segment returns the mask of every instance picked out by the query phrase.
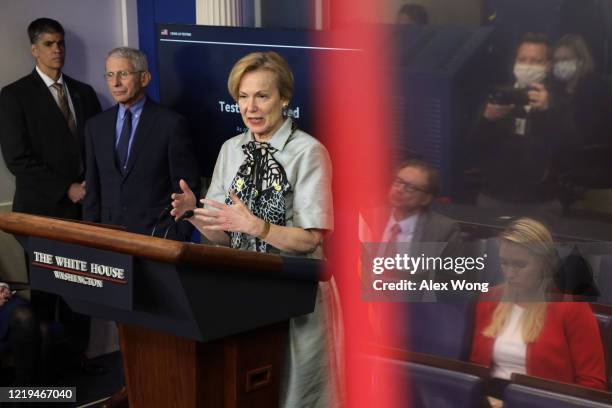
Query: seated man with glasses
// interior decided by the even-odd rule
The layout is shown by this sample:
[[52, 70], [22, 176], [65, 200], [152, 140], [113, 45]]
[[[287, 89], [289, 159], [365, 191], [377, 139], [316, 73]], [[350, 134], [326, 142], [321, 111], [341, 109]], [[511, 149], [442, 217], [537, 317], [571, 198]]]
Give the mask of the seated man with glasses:
[[[407, 256], [417, 258], [437, 258], [454, 257], [462, 252], [462, 243], [458, 223], [453, 220], [431, 210], [430, 206], [438, 193], [440, 186], [439, 174], [437, 170], [422, 160], [413, 159], [402, 162], [396, 169], [387, 194], [387, 205], [361, 212], [359, 227], [360, 239], [363, 244], [364, 254], [375, 257], [394, 258]], [[371, 279], [382, 279], [386, 282], [397, 283], [406, 280], [416, 283], [415, 290], [378, 292], [376, 300], [385, 300], [372, 303], [368, 318], [377, 343], [398, 348], [426, 352], [413, 344], [418, 333], [413, 331], [414, 325], [408, 326], [415, 316], [430, 316], [449, 311], [442, 305], [417, 304], [404, 302], [431, 302], [446, 299], [453, 294], [427, 289], [421, 289], [420, 285], [426, 281], [440, 283], [446, 282], [457, 275], [436, 268], [430, 269], [418, 269], [413, 275], [405, 269], [389, 270]], [[370, 279], [364, 272], [362, 279]], [[458, 308], [464, 307], [459, 303]]]
[[371, 210], [364, 213], [360, 228], [361, 242], [399, 242], [407, 244], [414, 242], [432, 242], [447, 243], [456, 242], [460, 236], [458, 224], [454, 221], [430, 210], [430, 206], [438, 193], [440, 184], [438, 171], [430, 165], [422, 160], [413, 159], [401, 163], [397, 168], [387, 196], [388, 206]]

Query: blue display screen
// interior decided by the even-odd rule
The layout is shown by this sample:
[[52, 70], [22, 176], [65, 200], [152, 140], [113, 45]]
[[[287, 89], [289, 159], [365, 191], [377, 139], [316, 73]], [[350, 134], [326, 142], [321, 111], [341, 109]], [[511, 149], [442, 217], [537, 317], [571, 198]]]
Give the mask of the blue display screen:
[[238, 108], [227, 88], [228, 76], [235, 62], [248, 53], [259, 51], [274, 51], [283, 56], [291, 68], [295, 79], [294, 95], [289, 107], [290, 111], [299, 128], [315, 136], [314, 109], [315, 87], [324, 85], [324, 80], [315, 80], [315, 62], [334, 54], [355, 54], [356, 48], [340, 47], [327, 43], [320, 33], [303, 30], [289, 30], [161, 24], [157, 26], [160, 103], [186, 116], [190, 125], [203, 176], [209, 176], [212, 172], [217, 155], [223, 142], [245, 130]]

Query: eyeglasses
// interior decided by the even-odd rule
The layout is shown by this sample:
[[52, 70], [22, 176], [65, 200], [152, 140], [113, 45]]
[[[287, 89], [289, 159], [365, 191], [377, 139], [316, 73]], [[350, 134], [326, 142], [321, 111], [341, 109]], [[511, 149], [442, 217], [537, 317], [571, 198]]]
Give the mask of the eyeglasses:
[[412, 193], [418, 191], [426, 193], [429, 193], [428, 189], [417, 186], [411, 183], [407, 182], [402, 179], [398, 177], [396, 177], [393, 181], [392, 185], [395, 187], [400, 188], [405, 192]]
[[125, 71], [110, 72], [112, 71], [106, 72], [105, 72], [104, 76], [107, 81], [113, 80], [117, 77], [121, 79], [121, 80], [126, 79], [131, 75], [140, 73], [145, 72], [141, 70], [139, 71], [129, 71], [123, 70]]

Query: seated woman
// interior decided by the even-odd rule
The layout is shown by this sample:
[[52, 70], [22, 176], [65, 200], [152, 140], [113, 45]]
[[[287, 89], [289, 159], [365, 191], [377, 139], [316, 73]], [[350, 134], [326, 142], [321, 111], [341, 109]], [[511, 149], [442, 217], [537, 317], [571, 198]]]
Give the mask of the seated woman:
[[27, 302], [18, 296], [14, 296], [8, 284], [0, 281], [0, 343], [7, 344], [7, 350], [11, 352], [15, 367], [15, 374], [11, 384], [2, 384], [22, 386], [33, 385], [36, 378], [40, 346], [40, 330], [38, 321]]
[[[333, 227], [331, 187], [331, 165], [329, 155], [325, 147], [311, 136], [300, 130], [287, 114], [294, 87], [293, 76], [287, 62], [276, 52], [254, 52], [237, 61], [229, 74], [228, 85], [229, 92], [238, 103], [243, 121], [248, 130], [226, 141], [220, 150], [203, 208], [196, 208], [196, 198], [183, 179], [180, 183], [183, 194], [173, 194], [172, 215], [176, 218], [194, 209], [194, 216], [187, 218], [209, 241], [237, 249], [271, 253], [286, 253], [311, 257], [321, 257], [323, 236]], [[339, 384], [341, 346], [340, 311], [336, 287], [333, 279], [320, 283], [314, 312], [291, 320], [280, 401], [280, 407], [337, 407], [342, 399]]]
[[553, 273], [558, 260], [551, 235], [544, 225], [532, 219], [523, 218], [512, 222], [500, 236], [499, 254], [505, 282], [495, 288], [479, 301], [476, 308], [475, 328], [470, 360], [475, 363], [490, 366], [492, 377], [503, 381], [494, 381], [493, 396], [500, 398], [505, 380], [510, 380], [512, 373], [520, 373], [573, 384], [600, 389], [606, 389], [604, 354], [597, 321], [588, 303], [556, 302], [550, 300], [559, 300], [562, 295], [557, 294], [553, 286]]

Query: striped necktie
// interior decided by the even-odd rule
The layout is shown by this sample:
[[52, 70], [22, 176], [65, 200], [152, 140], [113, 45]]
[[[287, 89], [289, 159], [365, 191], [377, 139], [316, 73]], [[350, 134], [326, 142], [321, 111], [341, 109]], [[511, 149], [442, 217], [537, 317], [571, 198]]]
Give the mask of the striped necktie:
[[72, 134], [76, 136], [77, 132], [76, 125], [74, 118], [70, 109], [66, 92], [65, 87], [61, 84], [56, 82], [51, 85], [57, 91], [58, 97], [58, 104], [61, 111], [65, 119]]

